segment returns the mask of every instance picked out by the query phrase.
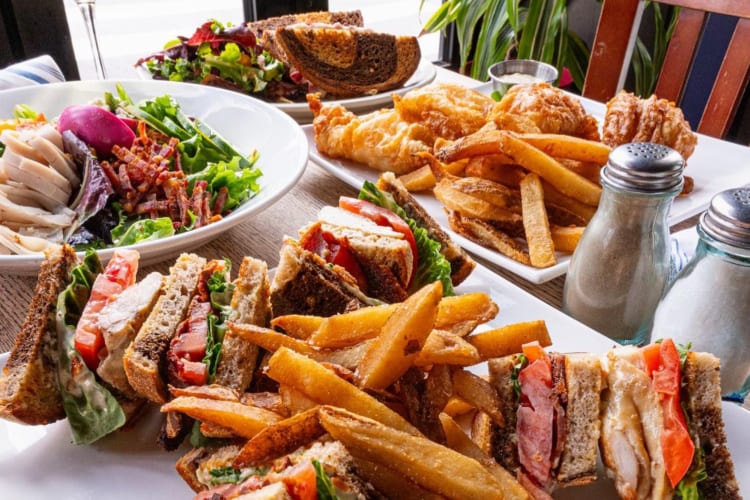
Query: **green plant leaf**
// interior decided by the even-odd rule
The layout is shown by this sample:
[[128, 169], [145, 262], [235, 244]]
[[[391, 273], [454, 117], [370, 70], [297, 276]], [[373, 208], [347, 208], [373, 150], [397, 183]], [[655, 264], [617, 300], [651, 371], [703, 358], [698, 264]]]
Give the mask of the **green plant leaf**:
[[498, 37], [503, 34], [503, 28], [508, 26], [507, 10], [505, 6], [505, 0], [489, 2], [488, 9], [484, 12], [483, 21], [479, 33], [477, 41], [477, 49], [472, 65], [471, 72], [471, 76], [476, 79], [484, 81], [488, 80], [488, 68], [494, 63], [504, 58], [505, 54], [497, 58], [492, 47], [497, 47], [498, 41]]
[[569, 30], [566, 37], [567, 43], [567, 47], [564, 59], [565, 65], [569, 70], [573, 79], [576, 88], [580, 91], [582, 91], [590, 56], [590, 50], [580, 36], [574, 32]]

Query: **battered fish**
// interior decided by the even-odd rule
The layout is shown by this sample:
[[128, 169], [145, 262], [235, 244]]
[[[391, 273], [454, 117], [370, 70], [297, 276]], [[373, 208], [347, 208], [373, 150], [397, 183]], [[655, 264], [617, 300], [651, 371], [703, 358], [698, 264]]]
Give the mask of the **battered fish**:
[[382, 109], [359, 117], [342, 106], [334, 104], [323, 105], [317, 95], [307, 94], [308, 104], [314, 115], [313, 126], [317, 148], [322, 153], [330, 157], [352, 160], [382, 171], [391, 171], [398, 175], [415, 170], [424, 164], [424, 160], [415, 154], [419, 152], [430, 152], [436, 138], [431, 130], [419, 123], [406, 123], [394, 109]]
[[[595, 141], [600, 141], [597, 120], [591, 115], [587, 114], [579, 100], [561, 90], [546, 83], [540, 83], [531, 85], [518, 85], [511, 87], [501, 100], [490, 110], [489, 119], [493, 121], [500, 120], [504, 114], [520, 115], [532, 122], [543, 133], [549, 133], [571, 135]], [[502, 124], [498, 123], [498, 128], [502, 128]]]
[[494, 103], [492, 98], [477, 91], [460, 85], [447, 83], [433, 83], [419, 89], [411, 90], [403, 96], [393, 95], [394, 107], [403, 120], [412, 123], [420, 123], [429, 129], [438, 137], [454, 140], [477, 131], [487, 122], [487, 116]]
[[647, 99], [641, 99], [633, 94], [623, 90], [608, 102], [602, 133], [602, 142], [612, 147], [631, 142], [651, 142], [664, 145], [676, 150], [687, 160], [694, 151], [697, 141], [697, 136], [692, 132], [689, 124], [684, 118], [682, 111], [671, 102], [653, 95]]

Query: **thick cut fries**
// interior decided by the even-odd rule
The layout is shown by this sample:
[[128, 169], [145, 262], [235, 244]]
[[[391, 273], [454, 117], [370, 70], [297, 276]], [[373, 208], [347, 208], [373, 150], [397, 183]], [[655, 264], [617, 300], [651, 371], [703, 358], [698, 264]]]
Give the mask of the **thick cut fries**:
[[507, 223], [522, 223], [520, 207], [514, 207], [510, 208], [498, 205], [471, 194], [468, 194], [458, 189], [448, 180], [445, 179], [437, 183], [433, 191], [435, 196], [448, 210], [457, 211], [467, 217], [472, 217], [492, 221], [499, 221]]
[[316, 402], [309, 398], [301, 392], [289, 386], [280, 383], [278, 390], [283, 403], [291, 414], [300, 413], [315, 407], [320, 406]]
[[407, 190], [411, 192], [427, 191], [433, 188], [437, 182], [435, 176], [429, 165], [425, 165], [411, 172], [398, 176], [398, 178]]
[[554, 247], [550, 233], [549, 223], [544, 202], [544, 195], [540, 179], [536, 174], [530, 173], [522, 180], [520, 185], [523, 208], [523, 221], [530, 259], [532, 266], [541, 268], [553, 266], [556, 262]]
[[358, 383], [361, 387], [369, 389], [386, 389], [411, 367], [434, 325], [443, 290], [441, 281], [437, 281], [425, 286], [405, 300], [387, 320], [376, 340], [367, 351], [358, 368], [356, 374]]
[[417, 430], [402, 417], [373, 397], [337, 376], [334, 372], [315, 361], [307, 357], [285, 348], [281, 348], [269, 359], [267, 375], [281, 384], [288, 386], [300, 392], [308, 398], [319, 404], [333, 404], [376, 420], [407, 433], [418, 434]]
[[314, 349], [309, 345], [302, 341], [268, 328], [247, 324], [238, 324], [229, 322], [228, 326], [228, 330], [233, 332], [237, 336], [268, 351], [273, 352], [277, 350], [282, 346], [303, 354], [310, 355], [314, 353]]
[[474, 499], [481, 500], [500, 499], [504, 498], [502, 485], [479, 462], [423, 437], [411, 435], [386, 426], [368, 418], [334, 407], [320, 407], [320, 422], [333, 438], [341, 441], [354, 456], [364, 458], [380, 465], [398, 470], [408, 478], [429, 491], [437, 493], [451, 499], [469, 500]]
[[543, 348], [552, 344], [544, 319], [526, 322], [516, 323], [504, 326], [469, 336], [465, 339], [476, 348], [482, 360], [510, 355], [522, 351], [523, 344], [537, 340]]
[[451, 396], [446, 404], [443, 412], [453, 417], [466, 414], [470, 412], [475, 410], [475, 407], [471, 404], [456, 396]]
[[328, 349], [323, 349], [315, 352], [311, 357], [317, 361], [324, 363], [328, 363], [340, 366], [353, 371], [358, 367], [367, 351], [375, 340], [373, 339], [368, 339], [352, 346], [332, 350]]
[[471, 424], [471, 440], [485, 453], [489, 455], [492, 451], [492, 447], [493, 423], [488, 414], [482, 411], [477, 411], [475, 414]]
[[475, 347], [461, 337], [446, 331], [436, 329], [431, 332], [414, 362], [414, 366], [428, 366], [436, 364], [467, 366], [475, 364], [481, 361], [479, 354]]
[[488, 246], [509, 257], [521, 263], [530, 265], [531, 263], [529, 255], [517, 241], [504, 232], [499, 230], [487, 221], [478, 218], [468, 217], [464, 217], [454, 210], [448, 214], [449, 224], [454, 231], [484, 246]]
[[579, 217], [586, 222], [590, 221], [596, 211], [596, 207], [585, 204], [575, 199], [561, 193], [547, 182], [542, 179], [542, 183], [544, 194], [545, 204], [550, 204], [564, 209]]
[[446, 438], [447, 445], [456, 451], [470, 458], [476, 460], [487, 468], [502, 486], [504, 497], [508, 499], [529, 499], [530, 497], [528, 493], [516, 480], [511, 473], [501, 466], [484, 451], [472, 441], [455, 421], [448, 415], [444, 413], [439, 417], [443, 427]]
[[572, 253], [575, 249], [583, 234], [585, 227], [577, 226], [568, 226], [564, 227], [556, 226], [551, 226], [550, 229], [553, 242], [556, 250], [566, 252]]
[[601, 195], [601, 187], [587, 179], [567, 169], [550, 156], [509, 133], [501, 132], [499, 137], [500, 141], [500, 150], [513, 159], [515, 163], [542, 177], [562, 193], [579, 200], [589, 205], [597, 206]]
[[452, 383], [450, 370], [446, 365], [435, 366], [425, 377], [425, 372], [417, 368], [410, 369], [400, 380], [401, 397], [404, 403], [410, 421], [427, 437], [439, 443], [445, 443], [444, 435], [438, 417], [450, 397], [452, 390]]
[[322, 436], [325, 432], [318, 419], [318, 408], [316, 407], [280, 421], [267, 427], [251, 438], [243, 447], [235, 458], [233, 467], [239, 469], [264, 463], [288, 454]]
[[178, 412], [183, 413], [197, 420], [210, 422], [230, 430], [240, 437], [251, 438], [264, 428], [281, 420], [281, 416], [265, 409], [248, 406], [238, 402], [207, 399], [189, 396], [180, 396], [161, 406], [161, 413], [172, 412]]
[[298, 315], [288, 315], [278, 316], [271, 320], [271, 328], [281, 328], [287, 335], [295, 338], [304, 340], [309, 338], [318, 329], [325, 318], [319, 316], [305, 315]]
[[472, 404], [478, 409], [488, 414], [497, 425], [503, 427], [505, 424], [501, 409], [501, 402], [497, 393], [491, 385], [485, 380], [465, 370], [457, 370], [452, 374], [453, 389], [453, 393], [460, 398]]
[[612, 148], [601, 142], [593, 141], [570, 135], [554, 134], [541, 134], [525, 133], [518, 136], [521, 140], [543, 151], [550, 156], [570, 159], [604, 165], [608, 160]]
[[375, 487], [376, 490], [387, 498], [392, 499], [435, 500], [444, 500], [444, 497], [438, 494], [427, 491], [405, 477], [400, 471], [394, 470], [386, 466], [372, 462], [362, 457], [353, 457], [356, 469], [359, 475]]

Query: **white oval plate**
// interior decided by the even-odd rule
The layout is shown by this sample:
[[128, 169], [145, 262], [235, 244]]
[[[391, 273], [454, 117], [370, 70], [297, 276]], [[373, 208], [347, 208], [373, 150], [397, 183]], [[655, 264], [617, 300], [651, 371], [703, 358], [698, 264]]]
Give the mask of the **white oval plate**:
[[[176, 254], [196, 247], [218, 236], [233, 226], [257, 214], [279, 199], [295, 185], [306, 167], [308, 155], [308, 142], [301, 129], [290, 117], [273, 106], [254, 98], [218, 88], [165, 81], [136, 81], [120, 81], [134, 101], [146, 98], [169, 94], [179, 102], [186, 114], [202, 119], [245, 155], [257, 148], [260, 154], [257, 165], [263, 173], [259, 180], [261, 189], [256, 195], [222, 220], [188, 232], [159, 240], [141, 243], [130, 246], [140, 252], [142, 265], [158, 262]], [[50, 118], [57, 116], [66, 105], [84, 103], [103, 97], [105, 91], [115, 92], [115, 81], [75, 81], [21, 88], [0, 92], [0, 118], [11, 118], [13, 105], [24, 103]], [[0, 273], [18, 274], [36, 274], [43, 256], [39, 255], [0, 255]], [[113, 252], [113, 248], [99, 251], [100, 258], [107, 260]]]
[[[402, 95], [413, 89], [422, 87], [432, 82], [436, 76], [436, 68], [428, 59], [421, 59], [418, 67], [410, 79], [401, 88], [368, 96], [326, 101], [326, 104], [340, 104], [356, 114], [362, 113], [383, 107], [390, 107], [392, 103], [392, 94]], [[306, 102], [301, 103], [270, 103], [274, 106], [288, 114], [299, 123], [312, 123], [313, 116]], [[142, 64], [135, 68], [139, 76], [146, 80], [151, 79], [151, 74]]]

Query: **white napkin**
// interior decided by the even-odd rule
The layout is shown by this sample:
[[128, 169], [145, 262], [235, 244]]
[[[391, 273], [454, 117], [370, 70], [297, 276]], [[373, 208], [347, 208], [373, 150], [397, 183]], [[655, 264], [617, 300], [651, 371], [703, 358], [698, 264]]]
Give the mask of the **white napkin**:
[[52, 57], [48, 55], [43, 55], [14, 64], [0, 70], [0, 90], [39, 84], [59, 82], [65, 81], [64, 75]]

